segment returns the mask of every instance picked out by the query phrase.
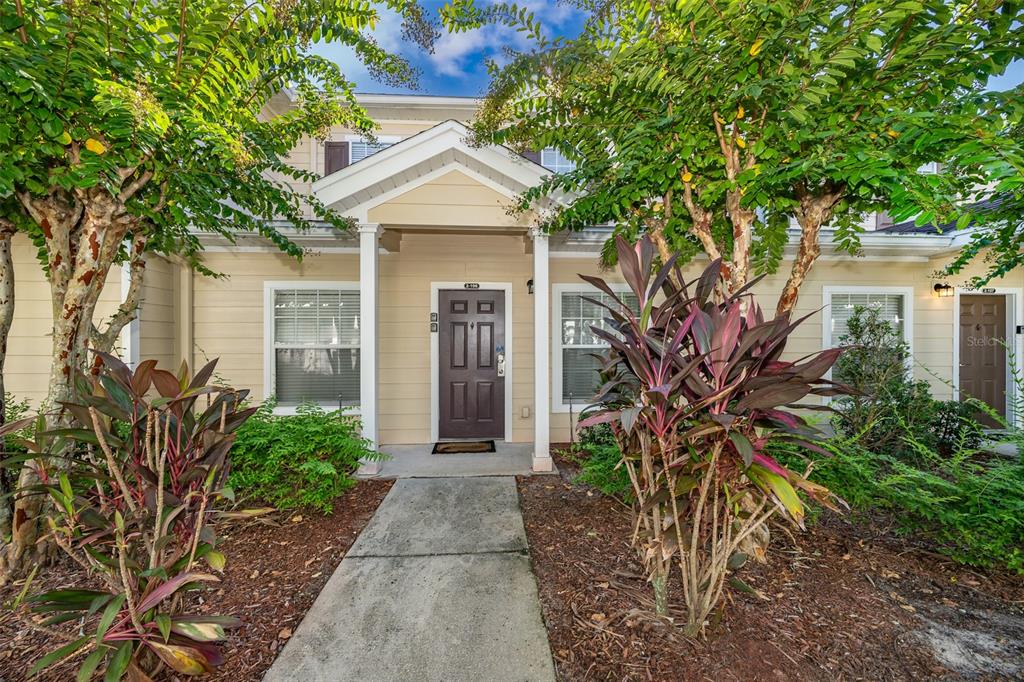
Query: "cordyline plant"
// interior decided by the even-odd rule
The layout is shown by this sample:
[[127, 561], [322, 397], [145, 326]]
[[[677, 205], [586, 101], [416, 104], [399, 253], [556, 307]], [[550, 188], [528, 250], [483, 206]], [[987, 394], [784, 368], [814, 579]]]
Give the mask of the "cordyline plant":
[[[236, 622], [234, 618], [187, 613], [183, 592], [218, 578], [203, 567], [221, 571], [226, 559], [218, 550], [213, 520], [222, 515], [217, 503], [233, 495], [224, 487], [234, 432], [256, 409], [239, 407], [247, 392], [208, 385], [216, 362], [211, 362], [191, 377], [185, 364], [177, 376], [156, 366], [154, 359], [142, 362], [134, 372], [112, 355], [98, 354], [101, 374], [79, 376], [79, 402], [64, 404], [86, 428], [67, 428], [41, 432], [34, 441], [24, 443], [35, 463], [66, 460], [61, 467], [39, 464], [39, 484], [18, 491], [19, 495], [46, 495], [54, 502], [48, 520], [49, 537], [92, 578], [102, 581], [102, 589], [58, 589], [28, 598], [32, 611], [50, 615], [43, 625], [79, 620], [79, 637], [41, 658], [31, 672], [87, 654], [79, 664], [78, 680], [88, 680], [100, 666], [105, 666], [107, 679], [146, 680], [164, 664], [184, 675], [205, 674], [223, 660], [216, 644]], [[25, 427], [23, 421], [4, 426], [4, 433]], [[148, 395], [152, 387], [160, 397]]]
[[673, 257], [655, 272], [653, 244], [646, 236], [634, 247], [621, 237], [617, 238], [618, 266], [639, 304], [635, 313], [602, 278], [582, 277], [613, 299], [606, 307], [611, 331], [593, 330], [610, 345], [604, 370], [608, 379], [597, 398], [602, 407], [579, 425], [610, 424], [620, 445], [635, 497], [634, 541], [654, 589], [656, 612], [668, 614], [668, 586], [675, 566], [687, 610], [686, 631], [692, 635], [703, 631], [709, 615], [721, 603], [728, 575], [746, 560], [740, 546], [778, 513], [802, 528], [806, 506], [800, 494], [832, 508], [839, 500], [826, 489], [783, 467], [766, 453], [769, 443], [784, 440], [811, 448], [819, 433], [801, 417], [785, 408], [809, 395], [833, 395], [844, 390], [824, 377], [842, 350], [828, 349], [794, 362], [780, 359], [790, 334], [805, 318], [793, 321], [786, 312], [767, 322], [748, 288], [726, 295], [721, 262], [712, 262], [696, 283], [686, 284]]

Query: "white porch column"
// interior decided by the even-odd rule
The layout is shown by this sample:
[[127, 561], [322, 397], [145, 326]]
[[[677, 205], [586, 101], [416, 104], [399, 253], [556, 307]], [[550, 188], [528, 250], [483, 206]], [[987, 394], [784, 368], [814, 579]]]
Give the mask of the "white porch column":
[[[378, 420], [378, 299], [379, 261], [379, 240], [382, 230], [378, 224], [360, 224], [358, 229], [360, 245], [360, 403], [363, 437], [370, 441], [374, 450], [379, 446]], [[363, 462], [359, 474], [373, 475], [379, 472], [380, 466], [379, 462]]]
[[550, 415], [551, 409], [550, 382], [550, 308], [549, 239], [547, 234], [540, 230], [532, 229], [531, 234], [534, 241], [533, 253], [534, 257], [533, 280], [534, 286], [534, 423], [534, 450], [532, 464], [533, 471], [551, 471], [553, 467], [550, 452]]

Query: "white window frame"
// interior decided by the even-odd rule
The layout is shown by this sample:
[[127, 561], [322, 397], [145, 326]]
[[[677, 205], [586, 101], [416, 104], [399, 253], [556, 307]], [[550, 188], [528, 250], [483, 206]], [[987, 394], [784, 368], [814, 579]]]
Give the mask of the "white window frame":
[[[274, 293], [279, 290], [326, 290], [359, 291], [359, 281], [304, 281], [265, 281], [263, 314], [264, 318], [263, 397], [264, 401], [274, 396], [276, 344], [274, 338]], [[297, 406], [279, 406], [274, 407], [274, 414], [284, 415], [297, 414]], [[361, 415], [360, 404], [345, 407], [346, 414]], [[326, 411], [335, 411], [339, 407], [337, 402], [319, 404]], [[344, 346], [344, 348], [361, 348], [361, 344]], [[321, 346], [325, 348], [336, 348], [340, 346]], [[360, 352], [360, 363], [363, 356]]]
[[[366, 138], [358, 135], [347, 135], [344, 140], [348, 142], [348, 166], [362, 159], [354, 161], [352, 155], [354, 147], [354, 143], [370, 143]], [[376, 143], [385, 143], [391, 146], [403, 140], [400, 136], [382, 136], [376, 136]], [[371, 154], [363, 158], [370, 158]], [[383, 151], [382, 149], [375, 153]]]
[[[576, 163], [570, 159], [561, 151], [553, 147], [544, 147], [540, 153], [540, 165], [544, 167], [553, 173], [563, 173], [570, 172], [576, 168]], [[546, 153], [560, 155], [571, 167], [565, 170], [556, 170], [543, 161]], [[553, 163], [552, 165], [557, 165]]]
[[[562, 295], [566, 293], [588, 295], [603, 293], [598, 288], [587, 284], [562, 284], [551, 284], [552, 300], [551, 326], [552, 330], [551, 357], [551, 383], [552, 387], [551, 400], [552, 404], [551, 408], [553, 413], [567, 413], [571, 410], [569, 403], [563, 401], [562, 390], [563, 352], [564, 347], [562, 333]], [[616, 293], [631, 293], [631, 289], [626, 283], [608, 282], [609, 288]], [[572, 410], [576, 415], [590, 404], [581, 401], [573, 403]], [[591, 347], [595, 350], [602, 350], [608, 348], [607, 344], [591, 346], [570, 346], [577, 348]]]
[[[832, 297], [836, 294], [875, 294], [898, 295], [903, 297], [903, 332], [904, 340], [908, 347], [907, 368], [908, 374], [912, 374], [914, 361], [914, 346], [913, 341], [914, 321], [914, 300], [915, 296], [913, 287], [838, 285], [827, 285], [822, 287], [822, 349], [828, 349], [834, 347], [840, 340], [832, 338]], [[831, 368], [825, 377], [831, 379], [832, 372]]]

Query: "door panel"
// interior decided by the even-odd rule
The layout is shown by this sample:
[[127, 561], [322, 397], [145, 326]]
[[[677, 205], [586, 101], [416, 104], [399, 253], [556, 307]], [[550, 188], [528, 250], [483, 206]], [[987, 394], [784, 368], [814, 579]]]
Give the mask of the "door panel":
[[[960, 345], [959, 387], [961, 397], [972, 397], [983, 401], [992, 407], [998, 414], [1005, 416], [1006, 398], [1007, 349], [1005, 345], [1006, 337], [1006, 297], [1001, 295], [961, 295], [960, 300], [959, 323]], [[990, 426], [996, 426], [995, 421], [981, 415], [980, 419]]]
[[504, 436], [505, 381], [501, 357], [505, 352], [505, 303], [503, 291], [479, 290], [441, 290], [439, 294], [439, 387], [440, 391], [439, 438], [500, 438]]

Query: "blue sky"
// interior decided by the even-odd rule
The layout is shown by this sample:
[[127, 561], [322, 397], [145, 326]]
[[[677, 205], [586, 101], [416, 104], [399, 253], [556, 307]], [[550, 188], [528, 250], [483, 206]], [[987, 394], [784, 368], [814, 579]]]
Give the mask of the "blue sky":
[[[314, 51], [339, 63], [348, 78], [355, 81], [360, 92], [417, 92], [421, 94], [440, 95], [479, 96], [486, 93], [488, 81], [485, 59], [502, 61], [505, 47], [520, 48], [528, 46], [525, 37], [506, 27], [489, 26], [463, 33], [441, 35], [432, 53], [425, 53], [416, 46], [402, 40], [399, 19], [385, 10], [374, 34], [380, 44], [391, 51], [400, 53], [421, 72], [418, 90], [391, 88], [374, 80], [358, 61], [350, 49], [336, 44], [322, 44], [315, 46]], [[530, 7], [551, 35], [575, 35], [583, 20], [583, 14], [571, 7], [542, 0], [519, 0], [518, 5]], [[993, 89], [1007, 89], [1024, 81], [1024, 59], [1011, 65], [1006, 74], [991, 80], [989, 86]], [[426, 0], [422, 4], [431, 12], [435, 13], [447, 0]]]
[[[348, 78], [355, 81], [360, 92], [417, 92], [421, 94], [459, 96], [480, 96], [486, 93], [488, 78], [485, 63], [486, 59], [502, 60], [504, 48], [527, 48], [527, 40], [512, 29], [501, 26], [489, 26], [462, 33], [452, 34], [444, 33], [436, 43], [432, 54], [425, 53], [416, 46], [402, 40], [400, 22], [396, 15], [385, 10], [374, 34], [378, 42], [387, 49], [401, 54], [420, 71], [418, 90], [396, 89], [374, 81], [347, 47], [321, 44], [314, 47], [314, 52], [338, 62]], [[573, 8], [541, 0], [518, 0], [517, 4], [531, 8], [552, 35], [574, 35], [582, 24], [583, 14]], [[424, 0], [421, 4], [436, 16], [436, 11], [448, 0]]]

